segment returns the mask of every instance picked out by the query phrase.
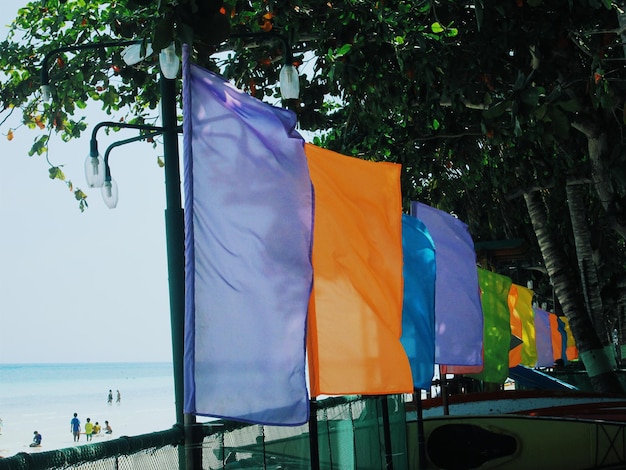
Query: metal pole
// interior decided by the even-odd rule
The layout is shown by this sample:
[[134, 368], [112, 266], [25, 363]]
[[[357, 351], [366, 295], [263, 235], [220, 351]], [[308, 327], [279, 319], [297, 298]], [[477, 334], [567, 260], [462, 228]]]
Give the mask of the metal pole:
[[184, 330], [185, 300], [184, 221], [181, 197], [181, 189], [176, 111], [176, 82], [162, 76], [160, 80], [164, 150], [166, 199], [165, 222], [169, 284], [170, 312], [175, 398], [176, 424], [184, 429], [185, 446], [180, 446], [179, 457], [179, 469], [194, 469], [194, 457], [191, 427], [195, 422], [195, 416], [185, 416], [183, 411], [184, 389]]
[[443, 412], [445, 416], [449, 415], [449, 410], [448, 389], [448, 385], [446, 376], [447, 374], [443, 372], [441, 364], [439, 367], [440, 374], [440, 378], [441, 396], [442, 400]]
[[310, 459], [310, 466], [311, 470], [319, 470], [320, 468], [318, 432], [317, 405], [316, 399], [312, 397], [310, 400], [309, 433]]
[[425, 446], [425, 436], [424, 432], [423, 411], [423, 407], [421, 395], [421, 389], [416, 388], [413, 395], [416, 406], [417, 434], [418, 460], [419, 464], [418, 468], [421, 469], [425, 468], [426, 463]]
[[393, 470], [393, 455], [391, 434], [390, 425], [389, 411], [388, 404], [388, 397], [384, 394], [380, 399], [382, 415], [383, 433], [384, 438], [385, 460], [385, 469], [389, 470]]

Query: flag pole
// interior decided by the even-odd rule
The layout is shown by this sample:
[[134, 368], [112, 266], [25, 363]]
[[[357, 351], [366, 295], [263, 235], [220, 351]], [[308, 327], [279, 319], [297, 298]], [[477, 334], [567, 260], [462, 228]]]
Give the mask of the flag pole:
[[426, 461], [425, 454], [425, 439], [423, 417], [423, 410], [421, 394], [421, 388], [416, 388], [413, 395], [416, 406], [417, 437], [418, 456], [419, 468], [425, 468]]
[[309, 404], [310, 408], [309, 423], [309, 434], [310, 456], [310, 460], [311, 470], [320, 470], [319, 453], [319, 437], [318, 432], [317, 409], [317, 403], [315, 398], [311, 398]]
[[442, 402], [443, 411], [445, 416], [449, 415], [448, 387], [446, 375], [443, 371], [441, 364], [439, 367], [440, 383]]
[[391, 438], [390, 423], [389, 415], [388, 398], [387, 394], [380, 397], [381, 403], [382, 413], [383, 427], [383, 431], [385, 451], [385, 469], [389, 470], [393, 470], [393, 455]]
[[179, 467], [191, 470], [195, 468], [194, 459], [193, 444], [190, 440], [192, 427], [195, 422], [195, 415], [184, 415], [183, 409], [184, 391], [184, 335], [185, 289], [184, 240], [184, 221], [181, 197], [181, 184], [179, 164], [178, 135], [176, 115], [176, 82], [161, 75], [160, 83], [162, 108], [161, 112], [164, 131], [163, 135], [166, 197], [165, 224], [167, 247], [168, 274], [174, 379], [174, 392], [176, 416], [176, 424], [185, 430], [185, 451], [181, 453]]

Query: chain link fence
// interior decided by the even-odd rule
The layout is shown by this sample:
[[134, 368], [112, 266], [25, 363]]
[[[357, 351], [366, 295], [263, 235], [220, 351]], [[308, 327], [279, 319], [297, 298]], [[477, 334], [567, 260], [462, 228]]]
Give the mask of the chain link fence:
[[[316, 402], [314, 412], [317, 418], [317, 438], [313, 445], [318, 449], [312, 456], [317, 461], [312, 464], [309, 424], [295, 427], [264, 426], [224, 421], [216, 421], [196, 426], [201, 432], [198, 446], [187, 446], [187, 452], [194, 452], [204, 470], [224, 469], [309, 470], [313, 465], [325, 470], [377, 470], [387, 468], [400, 470], [408, 468], [408, 456], [406, 415], [402, 395], [383, 397], [342, 397]], [[185, 460], [184, 434], [182, 426], [175, 426], [169, 430], [57, 450], [37, 453], [21, 453], [0, 460], [0, 470], [162, 470], [183, 468]]]

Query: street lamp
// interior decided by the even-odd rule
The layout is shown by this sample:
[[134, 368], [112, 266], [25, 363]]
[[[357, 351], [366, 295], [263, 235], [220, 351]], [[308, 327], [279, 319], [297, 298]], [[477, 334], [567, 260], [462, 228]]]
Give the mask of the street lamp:
[[283, 99], [297, 99], [299, 96], [299, 76], [296, 68], [293, 64], [293, 56], [291, 46], [285, 37], [276, 33], [269, 32], [267, 33], [236, 33], [230, 35], [230, 39], [258, 39], [263, 41], [274, 40], [281, 42], [283, 49], [284, 62], [279, 75], [279, 82], [280, 92]]
[[[105, 161], [98, 150], [97, 133], [102, 127], [117, 128], [133, 129], [145, 131], [149, 131], [158, 135], [163, 134], [164, 128], [149, 125], [125, 123], [121, 122], [103, 121], [93, 127], [90, 143], [90, 150], [85, 162], [85, 177], [89, 188], [101, 188], [105, 180], [105, 173], [107, 170]], [[146, 139], [150, 136], [143, 134], [136, 139], [129, 142]], [[120, 145], [114, 145], [115, 147]]]
[[[279, 74], [279, 86], [281, 95], [283, 99], [297, 99], [299, 96], [299, 76], [296, 68], [293, 64], [293, 55], [291, 46], [285, 37], [279, 34], [270, 32], [268, 33], [235, 33], [230, 35], [228, 39], [250, 39], [264, 41], [272, 40], [281, 42], [283, 51], [284, 61]], [[178, 72], [180, 65], [180, 59], [176, 53], [174, 43], [171, 44], [162, 50], [159, 55], [159, 63], [164, 76], [167, 78], [175, 78]], [[154, 53], [149, 42], [144, 46], [140, 41], [126, 47], [122, 52], [122, 57], [127, 65], [134, 65]]]
[[[150, 139], [160, 135], [164, 132], [157, 130], [151, 132], [112, 143], [107, 149], [103, 158], [98, 154], [96, 158], [103, 161], [104, 173], [104, 180], [101, 189], [102, 196], [105, 203], [111, 210], [117, 206], [118, 198], [118, 190], [117, 183], [112, 179], [109, 164], [109, 157], [110, 153], [114, 148], [137, 141]], [[95, 158], [90, 155], [87, 158], [86, 163]]]
[[[185, 426], [183, 404], [184, 310], [184, 221], [181, 198], [181, 192], [178, 144], [178, 129], [176, 119], [176, 92], [175, 81], [166, 76], [176, 76], [173, 72], [173, 63], [168, 61], [160, 79], [162, 128], [149, 128], [163, 135], [165, 170], [166, 204], [165, 215], [165, 224], [166, 234], [171, 327], [176, 417], [176, 424], [184, 430]], [[43, 99], [50, 99], [51, 94], [49, 84], [48, 63], [51, 57], [62, 52], [139, 45], [143, 40], [131, 40], [83, 44], [63, 47], [47, 52], [44, 57], [41, 68], [41, 91]], [[112, 202], [115, 189], [106, 166], [98, 161], [97, 143], [92, 139], [90, 153], [90, 164], [86, 166], [89, 172], [96, 177], [89, 184], [96, 185], [101, 184], [105, 189], [105, 202]], [[185, 465], [185, 455], [190, 456], [181, 445], [179, 455], [179, 468], [195, 466], [188, 461]], [[116, 123], [117, 127], [133, 127], [126, 124]], [[104, 181], [100, 183], [104, 167]], [[188, 433], [184, 431], [186, 442]]]
[[[175, 51], [176, 46], [172, 43], [160, 52], [159, 60], [161, 69], [160, 87], [162, 127], [122, 123], [102, 122], [94, 127], [90, 144], [90, 151], [85, 163], [86, 183], [93, 188], [101, 187], [104, 200], [108, 207], [113, 208], [117, 205], [117, 186], [111, 175], [108, 162], [110, 151], [117, 146], [162, 134], [164, 150], [166, 202], [165, 217], [172, 345], [173, 358], [176, 419], [176, 424], [184, 430], [186, 453], [179, 452], [179, 468], [195, 468], [201, 465], [201, 460], [193, 450], [197, 438], [201, 438], [195, 425], [195, 416], [183, 414], [184, 387], [184, 326], [185, 304], [184, 220], [181, 197], [178, 139], [180, 128], [177, 124], [176, 109], [176, 87], [175, 80], [180, 67], [180, 60]], [[151, 45], [143, 40], [131, 40], [85, 44], [63, 47], [48, 52], [44, 57], [41, 70], [41, 98], [48, 101], [51, 97], [48, 70], [48, 62], [51, 57], [62, 52], [125, 46], [122, 56], [125, 62], [130, 65], [138, 63], [153, 52]], [[299, 81], [290, 46], [284, 37], [274, 33], [243, 33], [230, 36], [233, 38], [250, 38], [262, 40], [278, 40], [282, 42], [285, 62], [280, 73], [280, 90], [284, 99], [297, 99], [299, 94]], [[103, 126], [138, 129], [145, 132], [138, 136], [111, 144], [106, 150], [104, 158], [99, 154], [96, 133]], [[186, 455], [187, 461], [182, 461]]]

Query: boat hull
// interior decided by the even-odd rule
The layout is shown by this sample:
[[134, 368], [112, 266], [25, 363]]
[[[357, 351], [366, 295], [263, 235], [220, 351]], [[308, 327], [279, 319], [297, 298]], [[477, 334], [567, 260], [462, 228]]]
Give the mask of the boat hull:
[[492, 469], [499, 468], [527, 470], [556, 469], [578, 470], [608, 467], [626, 466], [626, 423], [568, 418], [512, 415], [490, 415], [486, 416], [453, 416], [423, 419], [424, 435], [423, 459], [425, 465], [420, 466], [420, 455], [418, 441], [417, 422], [410, 422], [407, 426], [407, 436], [409, 444], [409, 468], [420, 469]]

